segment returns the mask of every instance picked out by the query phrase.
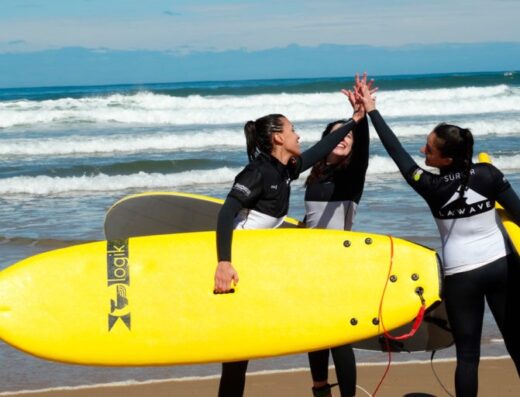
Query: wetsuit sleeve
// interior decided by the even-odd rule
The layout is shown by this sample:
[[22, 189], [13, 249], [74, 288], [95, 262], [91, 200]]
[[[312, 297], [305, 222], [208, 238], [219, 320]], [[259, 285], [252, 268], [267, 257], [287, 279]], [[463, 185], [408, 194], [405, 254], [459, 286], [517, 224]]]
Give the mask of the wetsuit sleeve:
[[243, 207], [240, 201], [230, 195], [228, 196], [219, 212], [217, 223], [216, 237], [217, 245], [217, 253], [218, 261], [231, 261], [231, 251], [234, 219], [238, 213]]
[[248, 166], [236, 176], [234, 183], [228, 195], [238, 200], [244, 208], [252, 208], [262, 193], [263, 188], [261, 171], [250, 166]]
[[234, 220], [239, 211], [243, 208], [252, 208], [262, 193], [262, 176], [259, 170], [249, 165], [236, 176], [234, 183], [218, 215], [216, 236], [217, 242], [217, 256], [219, 261], [231, 261], [231, 252], [233, 228]]
[[492, 165], [488, 163], [487, 167], [491, 173], [490, 178], [495, 183], [494, 190], [498, 193], [496, 197], [496, 201], [503, 206], [513, 221], [518, 225], [520, 225], [520, 200], [518, 196], [511, 186], [502, 172]]
[[354, 130], [354, 140], [352, 150], [352, 157], [347, 167], [336, 171], [339, 178], [338, 183], [342, 185], [347, 184], [350, 192], [350, 199], [359, 204], [363, 192], [369, 159], [369, 143], [368, 120], [365, 116], [359, 123]]
[[365, 174], [368, 167], [369, 155], [369, 138], [368, 121], [365, 116], [359, 123], [354, 130], [354, 142], [352, 150], [352, 158], [349, 167], [352, 170], [356, 173]]
[[497, 202], [502, 205], [509, 215], [513, 221], [518, 225], [520, 225], [520, 200], [513, 188], [509, 187], [508, 189], [500, 193], [497, 197]]
[[406, 151], [403, 147], [394, 133], [386, 123], [383, 118], [377, 110], [372, 110], [369, 115], [379, 137], [383, 145], [392, 159], [393, 159], [402, 174], [408, 182], [411, 182], [413, 171], [420, 168], [410, 155]]
[[348, 133], [356, 127], [356, 122], [351, 118], [347, 123], [333, 132], [327, 135], [310, 148], [305, 151], [298, 157], [294, 159], [292, 165], [293, 169], [292, 174], [297, 176], [302, 172], [308, 169], [317, 162], [329, 154]]

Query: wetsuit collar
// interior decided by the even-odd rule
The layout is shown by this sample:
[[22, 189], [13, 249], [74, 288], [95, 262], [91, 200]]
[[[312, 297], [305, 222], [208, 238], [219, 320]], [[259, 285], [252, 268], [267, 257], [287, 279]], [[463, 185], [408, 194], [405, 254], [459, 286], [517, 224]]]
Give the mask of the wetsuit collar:
[[270, 154], [262, 153], [260, 153], [260, 156], [263, 156], [265, 160], [267, 160], [276, 170], [280, 172], [284, 172], [286, 169], [286, 165], [285, 165], [282, 163], [276, 158]]

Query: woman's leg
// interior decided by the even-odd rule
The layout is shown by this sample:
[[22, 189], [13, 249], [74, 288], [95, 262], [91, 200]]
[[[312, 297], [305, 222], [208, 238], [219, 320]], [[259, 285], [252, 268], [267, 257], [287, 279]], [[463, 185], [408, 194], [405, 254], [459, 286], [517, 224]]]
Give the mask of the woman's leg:
[[355, 356], [351, 345], [344, 345], [338, 347], [332, 348], [331, 351], [335, 367], [337, 379], [340, 391], [341, 397], [351, 397], [356, 395], [356, 369]]
[[[331, 390], [327, 387], [328, 385], [328, 369], [329, 353], [329, 349], [320, 350], [308, 353], [309, 362], [313, 384], [313, 390], [314, 394], [322, 394], [325, 396], [330, 395], [325, 389]], [[323, 389], [324, 393], [320, 393]]]
[[515, 364], [519, 378], [520, 376], [520, 321], [518, 321], [518, 315], [520, 304], [520, 296], [519, 292], [520, 280], [520, 259], [515, 252], [508, 257], [508, 280], [507, 285], [506, 312], [504, 322], [504, 329], [503, 333], [506, 346]]
[[248, 361], [240, 361], [236, 362], [222, 363], [222, 372], [219, 387], [218, 397], [242, 397], [245, 386], [245, 377], [248, 365]]
[[445, 298], [448, 317], [453, 333], [456, 346], [457, 362], [455, 377], [455, 387], [457, 397], [476, 397], [478, 390], [478, 370], [480, 355], [480, 341], [482, 329], [484, 306], [484, 292], [481, 285], [482, 284], [479, 274], [479, 269], [445, 277]]
[[519, 342], [520, 330], [519, 323], [516, 319], [520, 301], [518, 291], [520, 277], [519, 273], [520, 263], [518, 263], [517, 256], [512, 254], [507, 257], [502, 258], [491, 264], [493, 267], [493, 273], [489, 275], [488, 279], [490, 283], [486, 292], [486, 296], [488, 304], [498, 326], [503, 336], [506, 347], [517, 369], [517, 371], [520, 375], [520, 340]]

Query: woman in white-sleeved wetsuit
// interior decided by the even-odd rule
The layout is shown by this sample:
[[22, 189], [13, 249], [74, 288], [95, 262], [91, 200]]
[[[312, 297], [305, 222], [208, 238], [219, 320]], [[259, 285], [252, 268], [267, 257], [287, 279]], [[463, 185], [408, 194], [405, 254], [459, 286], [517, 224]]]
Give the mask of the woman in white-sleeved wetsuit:
[[[365, 117], [359, 123], [354, 130], [348, 134], [328, 156], [314, 165], [309, 176], [306, 181], [305, 204], [305, 223], [307, 227], [346, 230], [351, 230], [357, 207], [362, 196], [369, 157], [369, 143], [368, 122]], [[318, 396], [331, 396], [330, 390], [331, 386], [328, 382], [328, 372], [329, 350], [331, 351], [336, 371], [336, 376], [340, 391], [341, 397], [348, 397], [356, 395], [356, 368], [354, 352], [350, 344], [308, 353], [313, 385], [313, 395]], [[327, 135], [344, 124], [346, 120], [339, 120], [328, 124], [321, 137]]]
[[[217, 248], [218, 264], [215, 273], [215, 293], [225, 293], [231, 289], [232, 283], [238, 283], [238, 274], [231, 264], [231, 255], [232, 235], [234, 229], [257, 229], [276, 228], [281, 224], [288, 211], [291, 181], [298, 178], [299, 174], [327, 155], [356, 125], [359, 120], [364, 117], [364, 111], [358, 111], [340, 128], [301, 154], [298, 141], [299, 137], [295, 132], [292, 125], [287, 118], [279, 114], [272, 114], [247, 123], [244, 128], [246, 137], [249, 163], [237, 176], [222, 208], [219, 213], [217, 225]], [[247, 361], [223, 363], [218, 397], [234, 397], [243, 395], [247, 365]]]
[[440, 174], [433, 174], [419, 167], [402, 146], [395, 135], [375, 108], [375, 103], [367, 89], [363, 89], [361, 98], [382, 143], [410, 186], [425, 199], [437, 224], [442, 241], [442, 253], [444, 273], [444, 299], [456, 346], [457, 364], [455, 375], [455, 388], [457, 397], [476, 396], [478, 391], [478, 367], [480, 356], [480, 346], [485, 300], [488, 304], [503, 336], [507, 348], [520, 375], [520, 346], [517, 322], [514, 318], [518, 309], [518, 298], [516, 293], [520, 263], [507, 238], [495, 210], [495, 202], [500, 203], [516, 223], [520, 225], [520, 200], [502, 173], [491, 164], [472, 164], [473, 138], [470, 131], [453, 125], [440, 124], [429, 134], [426, 145], [420, 150], [425, 154], [425, 164], [440, 169]]

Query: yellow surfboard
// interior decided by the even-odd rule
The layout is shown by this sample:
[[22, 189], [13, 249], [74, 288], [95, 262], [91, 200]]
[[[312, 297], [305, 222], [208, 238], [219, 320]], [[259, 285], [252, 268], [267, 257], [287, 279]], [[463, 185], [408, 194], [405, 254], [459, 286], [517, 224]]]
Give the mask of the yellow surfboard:
[[[508, 214], [502, 206], [498, 203], [496, 203], [496, 210], [500, 217], [506, 231], [517, 253], [520, 253], [520, 227], [515, 223], [511, 219]], [[480, 162], [488, 163], [492, 163], [491, 158], [488, 153], [480, 152], [478, 157]]]
[[[104, 227], [106, 239], [119, 239], [140, 236], [201, 231], [215, 231], [218, 214], [224, 201], [213, 197], [181, 192], [145, 192], [124, 197], [111, 206], [106, 213]], [[395, 352], [432, 351], [450, 347], [453, 343], [453, 337], [451, 333], [444, 304], [442, 304], [426, 314], [422, 325], [411, 338], [390, 341], [390, 349]], [[385, 351], [389, 348], [386, 338], [380, 336], [355, 343], [353, 347], [368, 350]], [[286, 217], [281, 228], [305, 227], [294, 218]], [[406, 324], [393, 332], [397, 335], [403, 335], [410, 331], [412, 324]]]
[[402, 240], [371, 234], [326, 230], [295, 229], [235, 231], [233, 247], [233, 263], [239, 273], [240, 281], [234, 293], [214, 294], [212, 290], [216, 257], [215, 232], [184, 233], [132, 238], [127, 240], [89, 243], [48, 252], [28, 258], [0, 272], [0, 338], [19, 349], [40, 357], [62, 362], [98, 365], [156, 365], [219, 362], [289, 354], [353, 342], [382, 333], [382, 322], [388, 331], [411, 321], [417, 314], [423, 298], [427, 307], [440, 300], [440, 273], [437, 255], [433, 250]]

